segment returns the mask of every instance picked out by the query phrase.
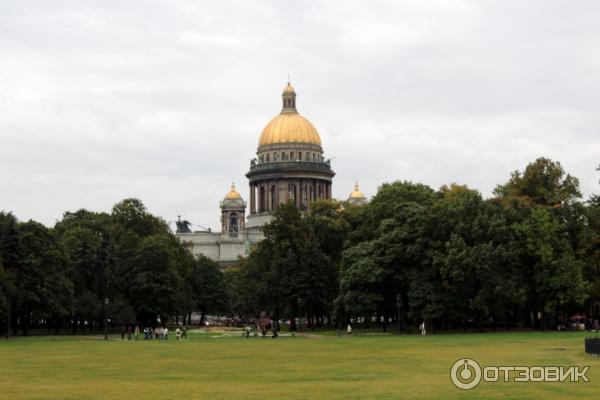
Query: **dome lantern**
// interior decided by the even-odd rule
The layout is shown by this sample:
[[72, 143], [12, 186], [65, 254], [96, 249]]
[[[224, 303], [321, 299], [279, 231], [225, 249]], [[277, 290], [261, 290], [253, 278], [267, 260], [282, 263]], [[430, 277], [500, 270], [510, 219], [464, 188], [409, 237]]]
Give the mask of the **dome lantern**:
[[288, 81], [287, 85], [284, 89], [282, 95], [282, 101], [283, 105], [282, 109], [282, 113], [297, 113], [296, 105], [295, 100], [296, 102], [296, 94], [294, 89], [291, 85], [289, 81]]

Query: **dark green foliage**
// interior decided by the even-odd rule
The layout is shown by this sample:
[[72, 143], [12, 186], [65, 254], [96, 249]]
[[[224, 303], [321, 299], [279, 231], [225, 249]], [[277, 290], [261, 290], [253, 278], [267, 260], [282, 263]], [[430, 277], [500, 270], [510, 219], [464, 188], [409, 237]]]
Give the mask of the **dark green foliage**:
[[136, 323], [147, 325], [188, 316], [193, 310], [201, 313], [202, 319], [213, 313], [255, 320], [263, 311], [276, 319], [289, 320], [294, 330], [300, 317], [314, 327], [324, 324], [371, 323], [406, 331], [426, 320], [430, 331], [441, 329], [530, 326], [542, 328], [555, 326], [576, 312], [600, 319], [600, 198], [594, 195], [582, 203], [578, 180], [565, 172], [559, 163], [541, 157], [497, 187], [494, 198], [485, 200], [478, 191], [454, 184], [434, 190], [425, 185], [402, 181], [383, 184], [367, 206], [355, 206], [335, 201], [318, 201], [302, 214], [291, 203], [278, 208], [271, 223], [263, 227], [264, 238], [240, 264], [239, 268], [222, 273], [216, 263], [205, 257], [193, 258], [188, 245], [177, 240], [163, 220], [150, 214], [138, 199], [125, 199], [114, 206], [110, 214], [85, 211], [68, 212], [52, 229], [32, 221], [19, 223], [12, 214], [0, 212], [0, 329], [6, 332], [18, 328], [26, 332], [30, 326], [101, 330], [106, 312], [113, 325]]
[[341, 249], [348, 224], [339, 221], [336, 212], [338, 205], [322, 203], [316, 207], [311, 214], [302, 216], [295, 206], [288, 204], [280, 206], [274, 215], [273, 221], [263, 228], [265, 237], [247, 259], [243, 261], [237, 279], [233, 284], [239, 297], [240, 314], [250, 318], [258, 317], [262, 310], [277, 318], [290, 318], [294, 329], [295, 319], [300, 316], [305, 316], [316, 325], [321, 325], [325, 319], [330, 320], [332, 314], [333, 302], [337, 292], [337, 272], [333, 257], [340, 257], [338, 253]]
[[224, 274], [219, 269], [217, 263], [204, 256], [200, 256], [192, 262], [188, 277], [188, 283], [191, 290], [189, 298], [192, 302], [191, 309], [200, 311], [201, 315], [201, 321], [202, 323], [208, 313], [226, 314], [230, 311]]
[[172, 317], [185, 316], [196, 310], [205, 313], [224, 313], [229, 311], [222, 274], [213, 262], [209, 267], [202, 263], [207, 260], [196, 261], [186, 246], [173, 235], [164, 221], [148, 213], [142, 203], [135, 199], [127, 199], [115, 205], [111, 214], [90, 212], [85, 209], [66, 213], [52, 230], [34, 222], [20, 223], [10, 214], [0, 213], [0, 319], [6, 318], [1, 328], [6, 331], [8, 322], [19, 323], [19, 328], [26, 332], [30, 326], [60, 329], [69, 325], [74, 332], [85, 329], [97, 331], [103, 329], [105, 312], [112, 326], [124, 324], [156, 324], [158, 316], [163, 324]]
[[518, 196], [527, 197], [536, 204], [551, 207], [558, 207], [563, 204], [573, 201], [581, 197], [578, 179], [568, 174], [566, 174], [560, 163], [546, 158], [538, 158], [536, 161], [528, 165], [524, 172], [516, 171], [512, 173], [511, 178], [506, 184], [500, 185], [495, 189], [495, 193], [501, 197]]

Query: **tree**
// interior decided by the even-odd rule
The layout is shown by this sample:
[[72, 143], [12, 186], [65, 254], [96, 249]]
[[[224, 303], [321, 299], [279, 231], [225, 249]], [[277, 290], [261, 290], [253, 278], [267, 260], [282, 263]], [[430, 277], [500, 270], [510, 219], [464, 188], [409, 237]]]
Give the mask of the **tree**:
[[[362, 228], [357, 229], [364, 233], [362, 238], [354, 236], [343, 254], [342, 267], [340, 274], [340, 295], [336, 302], [338, 309], [356, 316], [359, 311], [366, 312], [370, 310], [371, 314], [361, 314], [369, 320], [375, 311], [382, 317], [385, 329], [390, 317], [396, 319], [400, 328], [408, 329], [410, 280], [412, 276], [421, 272], [425, 268], [429, 258], [425, 256], [421, 232], [423, 228], [427, 209], [432, 205], [434, 198], [434, 191], [424, 185], [398, 181], [391, 184], [383, 184], [370, 204], [365, 208]], [[372, 276], [363, 286], [357, 279], [368, 271], [372, 271]], [[360, 301], [361, 296], [366, 302]], [[375, 277], [380, 280], [374, 282]]]
[[112, 210], [111, 216], [114, 222], [117, 233], [122, 230], [130, 230], [142, 237], [162, 233], [169, 233], [169, 228], [165, 221], [148, 213], [145, 206], [139, 199], [131, 198], [123, 200], [115, 205]]
[[579, 181], [576, 177], [566, 174], [560, 163], [541, 157], [526, 166], [524, 172], [514, 171], [510, 179], [506, 184], [497, 186], [494, 192], [496, 195], [504, 197], [513, 196], [520, 196], [530, 198], [535, 204], [556, 208], [580, 198]]
[[225, 314], [228, 310], [228, 301], [226, 288], [223, 274], [219, 269], [217, 263], [206, 257], [201, 255], [193, 264], [189, 278], [189, 282], [191, 287], [191, 298], [193, 301], [192, 305], [194, 310], [199, 310], [201, 314], [201, 323], [204, 322], [206, 315], [211, 314]]
[[0, 317], [5, 318], [8, 316], [9, 310], [9, 304], [8, 306], [10, 300], [9, 289], [8, 285], [9, 279], [5, 270], [2, 264], [2, 260], [0, 258]]
[[159, 234], [143, 238], [137, 247], [133, 258], [129, 294], [139, 321], [154, 322], [156, 317], [160, 316], [161, 321], [165, 321], [168, 315], [172, 315], [176, 312], [177, 293], [180, 286], [180, 278], [177, 269], [172, 238]]
[[44, 319], [51, 319], [58, 330], [62, 318], [71, 315], [73, 304], [73, 287], [67, 272], [67, 260], [52, 231], [39, 223], [31, 221], [17, 225], [21, 257], [20, 268], [15, 277], [17, 298], [16, 302], [23, 322], [22, 329], [26, 335], [31, 318]]
[[578, 248], [582, 259], [584, 263], [584, 274], [585, 278], [590, 284], [588, 307], [588, 314], [593, 316], [596, 319], [600, 318], [600, 314], [597, 307], [592, 307], [600, 302], [600, 196], [594, 195], [586, 202], [585, 215], [585, 221]]
[[16, 323], [16, 316], [14, 310], [16, 306], [16, 288], [15, 283], [16, 275], [20, 269], [20, 261], [21, 257], [17, 227], [17, 220], [12, 213], [0, 212], [0, 263], [3, 269], [3, 276], [0, 280], [0, 284], [4, 299], [4, 305], [5, 329], [6, 337], [10, 338], [14, 324], [13, 319]]
[[[274, 214], [271, 222], [263, 227], [264, 237], [247, 259], [242, 261], [240, 268], [239, 279], [234, 285], [237, 289], [241, 314], [251, 318], [256, 316], [264, 310], [276, 319], [289, 318], [292, 323], [292, 329], [295, 329], [296, 317], [305, 316], [312, 327], [322, 324], [325, 319], [330, 320], [337, 286], [335, 266], [330, 256], [323, 251], [322, 246], [333, 249], [340, 245], [331, 235], [338, 224], [331, 204], [323, 204], [317, 213], [303, 216], [292, 203], [280, 206]], [[323, 242], [320, 241], [313, 225], [321, 224], [327, 227], [320, 232]]]
[[339, 285], [340, 285], [339, 294], [335, 301], [336, 309], [339, 318], [343, 321], [347, 320], [353, 317], [364, 316], [370, 317], [376, 312], [379, 305], [384, 299], [383, 295], [384, 287], [388, 275], [387, 271], [376, 262], [373, 256], [373, 244], [370, 240], [358, 244], [344, 251], [341, 267]]
[[[527, 267], [528, 300], [531, 305], [536, 326], [544, 327], [549, 318], [556, 320], [569, 304], [581, 305], [587, 296], [588, 284], [583, 278], [582, 267], [582, 262], [575, 257], [566, 234], [564, 226], [545, 209], [535, 209], [530, 218], [513, 226], [524, 246], [521, 256], [524, 260], [522, 264]], [[542, 320], [538, 321], [538, 313], [542, 313]]]

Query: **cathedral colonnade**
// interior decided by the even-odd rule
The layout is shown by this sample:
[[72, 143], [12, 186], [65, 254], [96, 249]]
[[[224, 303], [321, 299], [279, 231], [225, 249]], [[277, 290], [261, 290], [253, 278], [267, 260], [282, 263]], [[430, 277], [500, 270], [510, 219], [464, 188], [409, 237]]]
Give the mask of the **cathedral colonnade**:
[[250, 214], [269, 213], [277, 209], [279, 205], [290, 202], [296, 205], [300, 209], [306, 209], [313, 203], [320, 200], [331, 199], [331, 181], [325, 181], [320, 179], [302, 178], [297, 179], [277, 179], [251, 182], [249, 186], [250, 194]]

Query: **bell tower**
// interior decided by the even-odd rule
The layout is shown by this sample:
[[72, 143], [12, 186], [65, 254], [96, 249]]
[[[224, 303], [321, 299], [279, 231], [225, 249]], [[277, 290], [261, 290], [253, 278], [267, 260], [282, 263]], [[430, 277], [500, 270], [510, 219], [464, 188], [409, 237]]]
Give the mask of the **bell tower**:
[[246, 203], [242, 198], [240, 194], [236, 191], [235, 184], [232, 183], [230, 191], [220, 203], [221, 213], [221, 220], [222, 226], [221, 233], [223, 236], [234, 237], [238, 237], [245, 228], [245, 213]]

